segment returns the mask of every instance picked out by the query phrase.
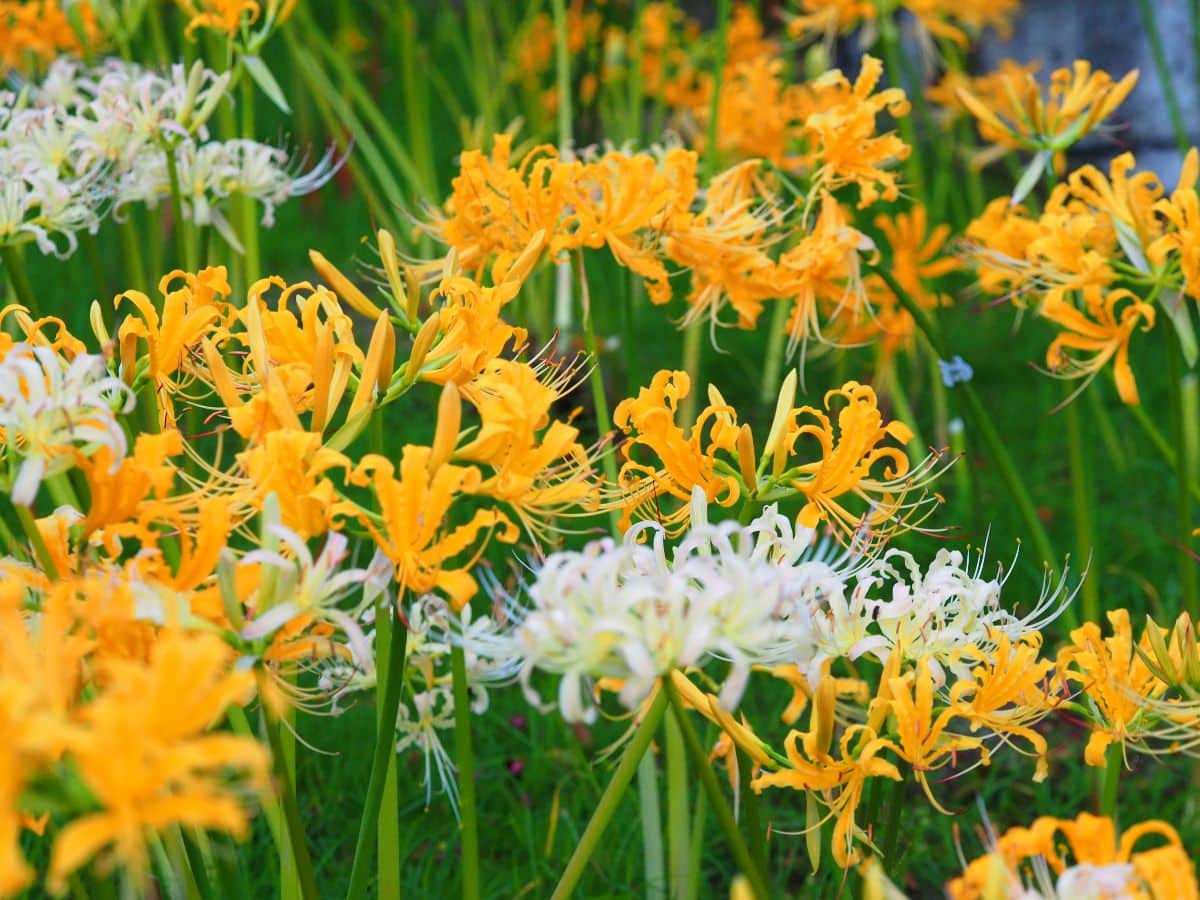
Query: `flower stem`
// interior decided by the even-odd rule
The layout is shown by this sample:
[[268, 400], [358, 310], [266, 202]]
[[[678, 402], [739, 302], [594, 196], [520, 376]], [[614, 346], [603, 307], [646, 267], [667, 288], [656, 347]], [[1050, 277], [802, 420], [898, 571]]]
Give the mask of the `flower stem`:
[[744, 821], [745, 830], [749, 836], [749, 849], [756, 866], [766, 880], [770, 870], [768, 864], [768, 855], [764, 831], [761, 819], [759, 799], [751, 787], [753, 760], [740, 749], [737, 752], [739, 795]]
[[[398, 779], [396, 753], [388, 753], [387, 771], [378, 819], [377, 854], [377, 900], [399, 900], [401, 893], [401, 864], [399, 852], [400, 832], [398, 801]], [[387, 616], [378, 616], [376, 635], [376, 647], [384, 668], [388, 667], [392, 653], [396, 650], [391, 618]], [[386, 726], [381, 707], [378, 711], [377, 728], [382, 732]], [[375, 415], [374, 419], [383, 419]]]
[[451, 649], [451, 656], [455, 718], [456, 763], [457, 767], [461, 815], [462, 849], [462, 895], [465, 900], [477, 900], [480, 896], [479, 847], [477, 819], [474, 758], [471, 733], [471, 711], [464, 648], [456, 643]]
[[[1177, 467], [1177, 454], [1166, 438], [1154, 423], [1141, 405], [1130, 405], [1125, 407], [1130, 413], [1167, 464], [1173, 468]], [[1186, 485], [1188, 491], [1196, 500], [1200, 502], [1200, 485], [1190, 478]]]
[[[1068, 454], [1071, 476], [1076, 538], [1076, 551], [1082, 565], [1093, 555], [1094, 541], [1091, 512], [1092, 488], [1085, 452], [1084, 434], [1080, 415], [1076, 403], [1068, 403], [1065, 410], [1067, 422]], [[1081, 589], [1081, 599], [1084, 621], [1097, 622], [1100, 614], [1098, 580], [1095, 576], [1084, 579]]]
[[[903, 52], [900, 41], [900, 34], [894, 19], [890, 14], [881, 16], [879, 24], [879, 36], [884, 55], [887, 78], [890, 87], [904, 88], [901, 59]], [[897, 126], [903, 141], [910, 149], [905, 165], [909, 186], [914, 195], [919, 198], [924, 195], [925, 187], [923, 168], [912, 115], [897, 116]], [[920, 91], [919, 83], [915, 88]]]
[[365, 895], [371, 853], [377, 829], [379, 812], [387, 776], [389, 760], [395, 753], [395, 723], [399, 706], [404, 673], [407, 632], [394, 604], [390, 613], [393, 640], [386, 667], [383, 671], [384, 680], [376, 689], [383, 688], [379, 720], [382, 727], [378, 728], [367, 791], [356, 844], [347, 896], [347, 900], [355, 900]]
[[47, 546], [34, 518], [30, 507], [19, 504], [13, 504], [19, 521], [32, 547], [35, 558], [43, 571], [51, 581], [56, 581], [59, 577], [59, 573]]
[[645, 753], [638, 765], [638, 782], [640, 813], [642, 828], [645, 879], [647, 900], [666, 900], [666, 877], [656, 763], [653, 754]]
[[694, 728], [687, 716], [680, 698], [669, 680], [664, 679], [663, 685], [671, 700], [673, 717], [678, 726], [718, 822], [729, 844], [736, 865], [750, 882], [753, 893], [760, 900], [766, 900], [770, 895], [765, 872], [760, 870], [750, 852], [736, 822]]
[[688, 878], [689, 874], [689, 787], [686, 745], [675, 717], [668, 717], [665, 723], [665, 735], [667, 778], [667, 809], [669, 848], [669, 873], [670, 895], [673, 900], [686, 900], [689, 894]]
[[167, 161], [167, 170], [170, 189], [172, 217], [174, 221], [174, 232], [178, 265], [188, 272], [195, 272], [194, 261], [190, 258], [189, 249], [190, 243], [183, 215], [182, 194], [175, 149], [172, 147], [164, 150]]
[[[1177, 489], [1175, 493], [1177, 526], [1176, 538], [1181, 548], [1187, 548], [1190, 544], [1193, 525], [1191, 511], [1191, 499], [1186, 488], [1191, 479], [1191, 466], [1185, 429], [1186, 414], [1183, 408], [1184, 395], [1182, 390], [1183, 366], [1181, 350], [1174, 335], [1167, 335], [1167, 378], [1172, 411], [1172, 442], [1175, 448], [1175, 471], [1177, 482]], [[1199, 613], [1197, 583], [1195, 562], [1190, 555], [1181, 549], [1178, 558], [1182, 597], [1185, 609], [1194, 619]]]
[[1150, 48], [1177, 146], [1180, 153], [1186, 153], [1190, 145], [1190, 140], [1184, 121], [1174, 83], [1172, 72], [1167, 59], [1153, 4], [1150, 0], [1137, 0], [1140, 13], [1149, 42]]
[[904, 805], [904, 795], [905, 781], [901, 779], [894, 782], [891, 787], [891, 795], [888, 805], [888, 817], [885, 825], [884, 840], [881, 848], [886, 871], [894, 874], [896, 870], [896, 850], [899, 842], [901, 817]]
[[[267, 702], [263, 699], [262, 708], [272, 755], [286, 830], [301, 897], [305, 900], [315, 900], [319, 897], [311, 860], [306, 844], [304, 828], [298, 809], [293, 780], [290, 776], [281, 734], [282, 724], [274, 719]], [[257, 673], [260, 681], [267, 677], [261, 670]], [[266, 695], [267, 691], [259, 690], [260, 699]]]
[[1118, 792], [1123, 761], [1123, 745], [1118, 741], [1109, 745], [1106, 750], [1105, 765], [1102, 771], [1101, 780], [1100, 815], [1112, 818], [1116, 816]]
[[778, 393], [781, 377], [786, 328], [789, 310], [788, 304], [783, 300], [775, 300], [770, 320], [759, 399], [762, 406], [769, 413], [772, 409]]
[[668, 693], [661, 687], [629, 742], [618, 765], [576, 847], [552, 895], [551, 900], [567, 900], [575, 889], [606, 828], [614, 815], [622, 797], [663, 718], [668, 704]]
[[[1057, 574], [1056, 556], [1052, 545], [1038, 516], [1032, 500], [990, 416], [970, 382], [961, 382], [955, 388], [961, 392], [966, 408], [1003, 479], [1013, 501], [1033, 542], [1036, 551], [1050, 569], [1052, 578]], [[866, 268], [882, 278], [911, 316], [938, 356], [944, 360], [951, 355], [939, 332], [924, 310], [917, 304], [887, 269], [867, 263]], [[1075, 615], [1072, 607], [1068, 607], [1065, 616], [1069, 624]]]
[[23, 254], [21, 247], [3, 243], [0, 247], [0, 260], [8, 274], [12, 287], [17, 299], [35, 318], [41, 315], [24, 265]]
[[[244, 250], [245, 282], [248, 287], [262, 276], [261, 266], [259, 224], [255, 200], [250, 195], [243, 193], [240, 199], [241, 205], [242, 233], [241, 238]], [[244, 140], [254, 140], [255, 124], [255, 100], [254, 79], [244, 76], [241, 80], [241, 134]]]
[[[568, 41], [568, 28], [565, 0], [551, 0], [555, 39], [558, 147], [560, 156], [564, 159], [570, 156], [573, 140], [573, 109], [570, 85], [570, 63]], [[570, 263], [564, 260], [558, 263], [556, 270], [555, 310], [554, 321], [558, 336], [557, 345], [559, 352], [564, 352], [570, 339], [573, 305]]]

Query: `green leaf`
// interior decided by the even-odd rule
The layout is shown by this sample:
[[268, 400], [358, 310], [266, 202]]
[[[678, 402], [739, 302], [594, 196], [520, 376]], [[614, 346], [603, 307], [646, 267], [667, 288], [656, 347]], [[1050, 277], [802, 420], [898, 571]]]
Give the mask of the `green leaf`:
[[1164, 291], [1160, 296], [1160, 301], [1177, 333], [1179, 338], [1181, 350], [1186, 364], [1189, 369], [1194, 368], [1200, 351], [1194, 326], [1188, 307], [1178, 291]]
[[251, 76], [262, 91], [280, 110], [289, 115], [291, 111], [283, 92], [273, 74], [260, 57], [253, 55], [242, 56], [242, 61]]
[[1016, 206], [1031, 192], [1047, 169], [1053, 155], [1051, 150], [1044, 149], [1037, 152], [1022, 175], [1015, 188], [1010, 202], [1012, 206]]

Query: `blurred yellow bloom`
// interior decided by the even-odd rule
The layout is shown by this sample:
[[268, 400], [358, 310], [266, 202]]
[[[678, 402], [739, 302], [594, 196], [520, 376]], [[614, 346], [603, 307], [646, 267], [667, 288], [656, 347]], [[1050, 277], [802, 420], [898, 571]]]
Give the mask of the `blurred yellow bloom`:
[[[1194, 900], [1199, 896], [1194, 867], [1175, 829], [1161, 820], [1148, 820], [1126, 829], [1119, 837], [1114, 820], [1084, 812], [1073, 819], [1037, 818], [1030, 827], [1015, 827], [992, 839], [988, 854], [972, 861], [961, 876], [947, 883], [946, 892], [950, 900], [1005, 900], [1028, 895], [1024, 884], [1031, 883], [1054, 888], [1057, 897], [1118, 896], [1136, 898], [1166, 897]], [[1157, 836], [1165, 842], [1150, 849], [1135, 849], [1148, 836]], [[1039, 865], [1057, 880], [1057, 884], [1038, 877]]]
[[[41, 63], [49, 63], [62, 53], [79, 53], [84, 49], [80, 44], [78, 35], [68, 19], [63, 0], [0, 0], [0, 75], [8, 69], [23, 70], [31, 57]], [[99, 34], [93, 10], [87, 0], [69, 5], [76, 7], [90, 45]]]
[[1033, 73], [1025, 69], [1012, 68], [998, 75], [1005, 90], [995, 91], [986, 100], [975, 95], [969, 87], [957, 88], [958, 98], [978, 121], [981, 137], [1002, 147], [1035, 149], [1054, 154], [1056, 168], [1061, 170], [1065, 157], [1064, 152], [1107, 119], [1131, 92], [1138, 78], [1138, 70], [1133, 70], [1116, 82], [1104, 71], [1093, 69], [1086, 60], [1076, 60], [1070, 68], [1061, 68], [1053, 72], [1045, 96]]
[[268, 29], [287, 20], [296, 6], [296, 0], [208, 0], [176, 0], [180, 8], [190, 19], [184, 34], [191, 39], [197, 30], [205, 28], [233, 37], [240, 33], [243, 28], [255, 25], [264, 17]]
[[204, 733], [220, 721], [227, 707], [247, 703], [254, 691], [251, 671], [232, 672], [233, 652], [216, 636], [168, 631], [158, 637], [147, 663], [113, 659], [104, 662], [104, 691], [82, 710], [81, 732], [72, 740], [70, 752], [82, 780], [96, 800], [99, 809], [76, 818], [57, 832], [46, 880], [51, 891], [63, 891], [68, 876], [110, 847], [113, 859], [130, 871], [135, 884], [140, 882], [149, 862], [148, 837], [177, 825], [224, 832], [240, 838], [246, 834], [249, 820], [247, 795], [265, 789], [269, 758], [265, 750], [251, 737]]

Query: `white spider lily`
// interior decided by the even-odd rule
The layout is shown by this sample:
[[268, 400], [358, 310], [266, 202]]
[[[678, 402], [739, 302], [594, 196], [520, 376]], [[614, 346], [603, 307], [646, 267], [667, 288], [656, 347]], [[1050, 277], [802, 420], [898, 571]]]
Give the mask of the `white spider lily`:
[[126, 437], [115, 415], [132, 410], [135, 401], [131, 390], [116, 377], [109, 374], [101, 357], [83, 353], [68, 361], [48, 347], [16, 343], [0, 361], [0, 450], [12, 466], [21, 460], [10, 486], [12, 503], [25, 506], [31, 505], [43, 478], [68, 470], [73, 464], [72, 447], [90, 455], [104, 445], [112, 451], [113, 465], [118, 465], [127, 452]]
[[752, 665], [807, 664], [816, 652], [812, 616], [829, 590], [840, 591], [845, 574], [814, 558], [813, 533], [798, 531], [771, 506], [748, 527], [731, 522], [707, 524], [702, 496], [695, 498], [691, 529], [668, 559], [665, 532], [650, 521], [629, 529], [620, 545], [610, 539], [593, 542], [582, 551], [552, 554], [528, 590], [533, 609], [512, 608], [520, 622], [515, 635], [523, 657], [520, 680], [531, 702], [542, 705], [529, 680], [536, 669], [560, 674], [559, 707], [567, 721], [593, 721], [597, 712], [590, 704], [591, 682], [602, 677], [622, 680], [621, 701], [628, 709], [636, 708], [649, 694], [658, 678], [675, 669], [703, 665], [715, 658], [730, 663], [719, 700], [727, 710], [737, 707]]

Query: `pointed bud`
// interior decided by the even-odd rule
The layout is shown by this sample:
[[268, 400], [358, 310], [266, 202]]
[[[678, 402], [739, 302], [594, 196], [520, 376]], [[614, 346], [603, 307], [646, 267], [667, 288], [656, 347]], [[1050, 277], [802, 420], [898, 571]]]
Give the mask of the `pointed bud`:
[[788, 418], [794, 407], [797, 381], [797, 374], [795, 369], [791, 369], [781, 385], [773, 420], [763, 452], [769, 455], [774, 454], [781, 442]]
[[443, 465], [449, 461], [457, 445], [461, 424], [461, 401], [458, 386], [451, 380], [444, 387], [439, 400], [437, 425], [428, 463], [428, 470], [431, 477]]
[[398, 309], [403, 308], [406, 294], [404, 283], [401, 277], [398, 256], [394, 239], [387, 229], [380, 229], [377, 233], [378, 246], [381, 260], [389, 287], [392, 293], [394, 305]]
[[435, 311], [422, 325], [415, 337], [411, 354], [405, 372], [405, 381], [411, 383], [417, 380], [428, 353], [440, 332], [441, 324], [440, 320], [441, 316], [440, 311]]
[[743, 424], [738, 434], [737, 447], [738, 462], [742, 478], [748, 489], [752, 494], [757, 488], [757, 480], [755, 450], [752, 432], [748, 424]]
[[352, 308], [373, 321], [377, 320], [383, 311], [376, 305], [342, 273], [317, 250], [309, 250], [309, 256], [312, 264], [322, 279], [332, 288], [334, 292]]

